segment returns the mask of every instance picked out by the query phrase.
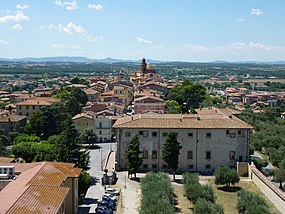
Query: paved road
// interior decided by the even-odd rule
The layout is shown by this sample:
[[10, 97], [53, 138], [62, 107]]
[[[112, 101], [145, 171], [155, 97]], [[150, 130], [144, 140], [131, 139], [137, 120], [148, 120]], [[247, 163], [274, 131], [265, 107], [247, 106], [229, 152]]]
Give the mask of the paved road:
[[80, 214], [95, 213], [95, 209], [97, 205], [97, 201], [101, 199], [101, 198], [104, 193], [104, 186], [102, 186], [101, 181], [103, 174], [102, 168], [105, 160], [110, 150], [116, 150], [116, 143], [98, 143], [97, 145], [101, 147], [100, 149], [92, 150], [90, 150], [90, 168], [87, 172], [89, 173], [93, 180], [93, 184], [92, 185], [88, 190], [85, 196], [85, 198], [82, 205], [80, 205], [78, 213]]

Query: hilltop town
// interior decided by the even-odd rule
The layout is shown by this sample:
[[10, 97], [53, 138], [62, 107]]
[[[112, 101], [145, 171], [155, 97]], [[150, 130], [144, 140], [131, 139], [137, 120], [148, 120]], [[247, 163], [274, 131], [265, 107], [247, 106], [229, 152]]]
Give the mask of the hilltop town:
[[[200, 174], [195, 188], [212, 196], [202, 198], [219, 213], [230, 213], [237, 213], [237, 189], [246, 189], [261, 195], [267, 208], [261, 206], [260, 210], [268, 212], [284, 213], [285, 207], [283, 184], [285, 180], [284, 148], [285, 88], [284, 65], [280, 64], [228, 63], [194, 63], [164, 62], [150, 63], [144, 58], [139, 62], [16, 62], [0, 61], [0, 202], [0, 213], [95, 213], [113, 213], [113, 209], [120, 213], [139, 213], [148, 206], [146, 200], [157, 200], [157, 196], [147, 196], [148, 192], [144, 192], [148, 176], [154, 176], [153, 180], [165, 180], [164, 187], [168, 181], [171, 189], [178, 198], [169, 209], [177, 213], [194, 212], [200, 201], [187, 192], [187, 178], [192, 181], [196, 179], [191, 175]], [[237, 186], [224, 191], [219, 186], [227, 183], [214, 183], [220, 167], [233, 170], [238, 178], [229, 184]], [[227, 208], [228, 201], [222, 201], [223, 193], [228, 197], [235, 197], [235, 202]], [[164, 203], [169, 204], [173, 200], [172, 196]], [[110, 195], [116, 195], [113, 203]]]

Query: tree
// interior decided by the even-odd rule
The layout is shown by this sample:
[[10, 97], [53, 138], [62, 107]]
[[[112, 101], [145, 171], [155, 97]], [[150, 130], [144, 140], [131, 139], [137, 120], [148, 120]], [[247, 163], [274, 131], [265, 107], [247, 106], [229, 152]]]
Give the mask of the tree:
[[233, 185], [236, 183], [238, 183], [240, 179], [238, 175], [236, 170], [221, 166], [222, 167], [217, 168], [214, 173], [215, 179], [215, 184], [219, 184], [228, 186]]
[[78, 181], [78, 193], [80, 197], [85, 196], [86, 193], [88, 189], [91, 185], [92, 183], [92, 179], [90, 175], [85, 171], [82, 171], [79, 176]]
[[177, 137], [178, 133], [174, 132], [170, 132], [163, 147], [162, 158], [165, 162], [167, 164], [168, 168], [172, 169], [173, 174], [173, 178], [175, 181], [175, 171], [177, 170], [179, 162], [180, 149], [182, 148], [181, 144], [177, 141]]
[[203, 85], [199, 84], [194, 84], [189, 81], [190, 80], [186, 80], [181, 84], [183, 85], [177, 85], [171, 89], [170, 90], [166, 96], [167, 101], [168, 100], [173, 100], [177, 101], [177, 102], [184, 113], [188, 113], [190, 108], [198, 108], [202, 102], [206, 97], [206, 89]]
[[219, 204], [215, 204], [203, 198], [199, 198], [194, 206], [194, 214], [224, 214], [224, 210], [222, 206]]
[[166, 100], [166, 104], [167, 112], [170, 114], [180, 114], [182, 111], [177, 101], [175, 100]]
[[32, 162], [34, 160], [37, 153], [36, 148], [37, 143], [33, 142], [20, 142], [12, 147], [12, 154], [17, 158], [21, 158], [25, 160], [25, 162]]
[[142, 157], [140, 157], [141, 152], [139, 146], [140, 148], [140, 143], [138, 135], [136, 134], [129, 143], [127, 153], [128, 166], [128, 170], [129, 174], [134, 174], [136, 179], [136, 173], [139, 168], [142, 164], [143, 160]]
[[80, 135], [80, 137], [79, 137], [82, 144], [87, 144], [91, 145], [90, 144], [94, 145], [94, 144], [97, 140], [97, 136], [93, 129], [85, 129]]

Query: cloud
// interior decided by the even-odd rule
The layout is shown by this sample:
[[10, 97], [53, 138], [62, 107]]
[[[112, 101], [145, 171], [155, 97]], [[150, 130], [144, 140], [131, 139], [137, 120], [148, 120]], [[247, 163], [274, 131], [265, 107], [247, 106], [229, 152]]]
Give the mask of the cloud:
[[245, 20], [244, 18], [238, 18], [237, 21], [242, 22], [246, 21]]
[[23, 28], [20, 24], [16, 24], [11, 28], [14, 30], [18, 31], [23, 29]]
[[19, 5], [19, 4], [15, 7], [18, 9], [25, 10], [23, 9], [28, 9], [30, 6], [26, 4], [27, 5]]
[[63, 2], [60, 0], [55, 0], [55, 1], [54, 3], [59, 6], [63, 6], [61, 7], [66, 6], [64, 7], [68, 10], [74, 10], [79, 8], [78, 3], [77, 5], [77, 1], [67, 2]]
[[65, 48], [74, 49], [81, 49], [81, 47], [75, 45], [71, 45], [59, 44], [52, 44], [51, 47], [61, 49]]
[[88, 8], [95, 9], [97, 11], [103, 10], [104, 8], [102, 5], [98, 4], [90, 4], [89, 3]]
[[250, 14], [252, 15], [259, 16], [264, 14], [265, 13], [260, 10], [260, 9], [256, 8], [258, 9], [251, 9], [251, 13]]
[[145, 43], [150, 44], [153, 42], [140, 37], [138, 37], [136, 38], [139, 43]]
[[85, 35], [86, 41], [89, 42], [98, 42], [103, 40], [105, 38], [102, 36], [96, 36], [89, 34], [87, 35]]
[[0, 44], [5, 45], [9, 45], [10, 43], [4, 40], [0, 39]]
[[[69, 34], [81, 34], [86, 33], [86, 30], [80, 25], [75, 25], [74, 23], [70, 22], [69, 24], [65, 25], [59, 24], [57, 27], [57, 29], [61, 32], [63, 32]], [[52, 26], [54, 25], [49, 25]]]
[[2, 23], [6, 23], [12, 21], [28, 21], [30, 20], [29, 17], [28, 17], [25, 15], [24, 14], [22, 11], [17, 11], [16, 15], [12, 16], [14, 15], [9, 15], [0, 17], [0, 24]]
[[73, 2], [64, 2], [64, 5], [66, 5], [66, 9], [69, 10], [74, 10], [79, 8], [76, 1], [71, 1]]

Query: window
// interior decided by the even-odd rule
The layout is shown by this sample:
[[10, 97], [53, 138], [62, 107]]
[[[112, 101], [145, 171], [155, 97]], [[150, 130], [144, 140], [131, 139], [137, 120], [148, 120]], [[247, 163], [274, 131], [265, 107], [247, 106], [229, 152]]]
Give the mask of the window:
[[193, 164], [189, 164], [188, 166], [188, 170], [189, 168], [190, 170], [194, 168], [194, 165]]
[[152, 132], [152, 137], [157, 137], [157, 132]]
[[35, 109], [35, 106], [33, 104], [32, 108]]
[[211, 151], [206, 151], [206, 158], [207, 160], [211, 159]]
[[226, 130], [226, 135], [228, 136], [230, 134], [230, 130]]
[[169, 167], [165, 164], [163, 164], [162, 167], [163, 169], [167, 169]]
[[20, 107], [19, 105], [19, 109], [22, 109], [21, 105]]
[[154, 150], [152, 152], [152, 159], [157, 159], [157, 152], [158, 151]]
[[208, 170], [211, 169], [211, 164], [207, 164], [204, 166], [206, 167], [204, 168]]
[[143, 131], [143, 137], [148, 137], [148, 131]]
[[193, 151], [191, 150], [189, 151], [187, 151], [187, 159], [193, 159]]
[[242, 131], [240, 130], [238, 130], [238, 135], [241, 135], [242, 133]]
[[152, 169], [157, 169], [157, 164], [152, 164]]
[[235, 160], [235, 151], [230, 151], [229, 154], [229, 159], [231, 160]]
[[168, 135], [168, 133], [167, 132], [163, 132], [162, 135], [162, 137], [167, 137]]
[[139, 135], [143, 135], [143, 131], [139, 131]]
[[125, 137], [131, 137], [131, 133], [129, 132], [125, 132]]
[[141, 166], [145, 169], [148, 169], [148, 164], [143, 164], [143, 166]]
[[99, 122], [99, 129], [102, 129], [102, 122]]
[[[102, 133], [102, 131], [100, 129], [99, 132], [100, 136]], [[126, 137], [128, 137], [127, 135]], [[127, 133], [126, 132], [126, 134], [127, 134]]]
[[193, 133], [191, 131], [189, 134], [188, 132], [188, 137], [193, 137]]
[[30, 113], [26, 112], [26, 116], [29, 116], [29, 114]]
[[206, 135], [207, 138], [211, 138], [211, 132], [207, 132]]
[[148, 150], [143, 150], [143, 159], [148, 159]]
[[26, 109], [29, 109], [29, 106], [26, 106]]

